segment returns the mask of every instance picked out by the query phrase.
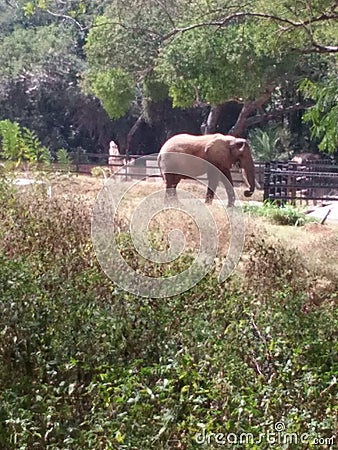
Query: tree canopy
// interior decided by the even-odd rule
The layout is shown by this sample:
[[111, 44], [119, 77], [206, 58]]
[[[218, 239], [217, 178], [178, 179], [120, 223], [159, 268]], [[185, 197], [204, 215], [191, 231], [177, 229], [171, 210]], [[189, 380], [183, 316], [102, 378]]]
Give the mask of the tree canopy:
[[[144, 0], [29, 0], [0, 0], [0, 95], [1, 119], [9, 119], [36, 131], [44, 145], [69, 148], [79, 147], [102, 148], [118, 135], [122, 147], [127, 147], [138, 128], [151, 130], [154, 124], [161, 129], [161, 136], [152, 135], [141, 139], [160, 143], [172, 133], [184, 130], [220, 131], [245, 136], [254, 127], [281, 122], [294, 133], [301, 128], [294, 140], [296, 146], [319, 145], [321, 150], [336, 151], [338, 140], [334, 124], [337, 116], [337, 98], [338, 8], [336, 0], [287, 0], [282, 3], [276, 0], [226, 0]], [[234, 118], [227, 119], [227, 127], [220, 122], [231, 110]], [[185, 127], [184, 112], [190, 114], [191, 126]], [[197, 109], [200, 119], [198, 127], [195, 121]], [[309, 128], [312, 142], [305, 137]]]
[[[121, 2], [117, 0], [111, 2], [104, 15], [97, 18], [93, 27], [89, 32], [85, 49], [89, 66], [86, 77], [92, 90], [97, 92], [101, 77], [105, 83], [125, 73], [124, 81], [130, 85], [126, 89], [130, 94], [133, 87], [135, 95], [139, 95], [139, 90], [147, 90], [147, 95], [156, 100], [159, 86], [162, 93], [167, 91], [175, 106], [184, 107], [203, 103], [215, 106], [234, 99], [244, 104], [242, 115], [246, 119], [273, 99], [278, 91], [295, 85], [301, 80], [307, 78], [314, 81], [335, 64], [338, 47], [332, 45], [338, 38], [337, 26], [338, 12], [336, 2], [327, 0], [302, 2], [302, 6], [291, 1], [282, 4], [278, 1], [227, 2], [198, 0], [193, 2], [180, 0], [163, 3], [158, 1], [136, 2]], [[122, 95], [112, 88], [109, 92], [108, 113], [113, 117], [129, 110], [131, 100], [121, 91]], [[318, 74], [317, 67], [322, 67], [322, 72]], [[322, 147], [327, 148], [324, 142]]]
[[327, 150], [334, 153], [337, 149], [338, 139], [338, 130], [337, 126], [338, 120], [338, 82], [337, 77], [332, 76], [322, 82], [314, 83], [308, 80], [304, 80], [300, 87], [302, 92], [307, 96], [315, 100], [315, 104], [312, 108], [308, 110], [304, 116], [304, 120], [312, 123], [312, 136], [320, 140], [319, 148], [322, 150]]

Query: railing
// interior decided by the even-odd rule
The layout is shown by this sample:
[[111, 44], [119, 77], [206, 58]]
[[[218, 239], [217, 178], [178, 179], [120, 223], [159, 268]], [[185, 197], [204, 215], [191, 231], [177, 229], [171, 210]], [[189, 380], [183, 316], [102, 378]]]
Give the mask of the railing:
[[[311, 200], [338, 200], [338, 167], [329, 161], [311, 161], [301, 164], [293, 162], [255, 162], [256, 180], [256, 187], [264, 189], [264, 199], [283, 202], [289, 201], [293, 202], [304, 199]], [[157, 154], [144, 156], [136, 155], [122, 155], [110, 156], [106, 154], [81, 154], [76, 152], [70, 154], [73, 162], [69, 170], [81, 174], [90, 174], [94, 167], [108, 168], [111, 173], [115, 173], [118, 181], [129, 181], [135, 179], [159, 179], [161, 175], [157, 162]], [[235, 165], [231, 170], [234, 185], [238, 186], [244, 182], [241, 170]], [[207, 176], [202, 176], [198, 178], [205, 181]]]
[[[76, 152], [69, 154], [72, 160], [71, 167], [68, 168], [73, 172], [81, 174], [90, 174], [94, 167], [108, 168], [113, 173], [118, 172], [119, 181], [144, 178], [151, 179], [161, 178], [161, 174], [157, 162], [157, 155], [148, 155], [144, 156], [136, 155], [129, 155], [127, 159], [125, 155], [110, 156], [106, 154], [80, 154]], [[264, 176], [264, 163], [255, 162], [256, 172], [256, 179], [259, 186], [263, 186]], [[231, 171], [233, 181], [235, 185], [241, 184], [244, 182], [241, 170], [237, 167], [233, 167]], [[206, 175], [198, 178], [202, 180], [207, 179]], [[58, 165], [54, 164], [56, 170]]]
[[322, 163], [318, 161], [312, 161], [307, 163], [299, 164], [291, 162], [286, 163], [276, 162], [265, 163], [264, 180], [264, 200], [278, 201], [282, 203], [289, 201], [293, 203], [297, 200], [311, 200], [315, 202], [318, 200], [338, 200], [338, 165]]
[[[263, 189], [264, 195], [264, 200], [277, 201], [282, 204], [289, 201], [293, 203], [297, 200], [333, 200], [338, 200], [338, 165], [334, 165], [331, 160], [315, 160], [300, 164], [292, 161], [286, 162], [273, 161], [268, 163], [260, 162], [255, 162], [256, 180], [256, 189]], [[51, 170], [71, 172], [79, 174], [91, 174], [93, 168], [99, 167], [111, 174], [115, 173], [116, 179], [120, 181], [129, 181], [135, 179], [155, 180], [162, 178], [157, 162], [157, 154], [144, 156], [136, 155], [129, 155], [128, 158], [124, 155], [109, 156], [108, 154], [97, 154], [91, 153], [85, 154], [75, 153], [68, 153], [73, 162], [66, 164], [52, 163]], [[241, 185], [244, 181], [241, 169], [235, 166], [231, 170], [232, 178], [235, 186]], [[197, 178], [201, 180], [207, 180], [206, 175]]]

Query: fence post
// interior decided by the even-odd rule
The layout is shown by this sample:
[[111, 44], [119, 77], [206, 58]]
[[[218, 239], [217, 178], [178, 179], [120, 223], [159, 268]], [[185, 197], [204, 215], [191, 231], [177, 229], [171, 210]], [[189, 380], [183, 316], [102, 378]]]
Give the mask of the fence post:
[[271, 169], [271, 164], [270, 162], [266, 162], [265, 164], [264, 171], [264, 194], [263, 199], [264, 201], [269, 200], [270, 196], [270, 187]]
[[79, 148], [77, 148], [75, 156], [75, 161], [76, 169], [77, 177], [79, 173], [80, 155], [80, 151]]
[[288, 171], [292, 172], [291, 173], [288, 177], [287, 185], [288, 183], [287, 191], [290, 198], [291, 203], [294, 207], [296, 204], [296, 199], [297, 195], [296, 188], [297, 177], [296, 177], [295, 173], [297, 170], [297, 165], [296, 163], [291, 161], [288, 165]]

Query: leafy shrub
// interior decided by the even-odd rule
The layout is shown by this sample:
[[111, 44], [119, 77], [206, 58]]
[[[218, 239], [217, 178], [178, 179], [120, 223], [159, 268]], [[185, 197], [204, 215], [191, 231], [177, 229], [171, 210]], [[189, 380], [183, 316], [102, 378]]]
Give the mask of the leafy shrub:
[[0, 245], [4, 253], [12, 257], [25, 257], [33, 264], [37, 265], [42, 270], [59, 270], [68, 276], [92, 263], [93, 257], [88, 259], [90, 248], [90, 209], [81, 203], [75, 198], [49, 198], [37, 187], [33, 187], [29, 193], [19, 195], [14, 191], [4, 198], [0, 198], [0, 229], [2, 236], [2, 241]]
[[98, 166], [99, 167], [94, 167], [91, 171], [91, 175], [97, 177], [102, 177], [106, 178], [110, 176], [110, 170], [107, 168], [100, 167]]
[[21, 128], [17, 122], [12, 122], [8, 119], [0, 121], [1, 154], [1, 155], [5, 160], [15, 161], [19, 166], [22, 162], [35, 163], [39, 162], [48, 163], [51, 161], [51, 157], [49, 149], [41, 145], [40, 141], [34, 132], [25, 127]]
[[280, 290], [288, 290], [290, 297], [306, 291], [307, 275], [307, 270], [302, 257], [297, 250], [287, 249], [280, 243], [263, 239], [260, 240], [256, 238], [251, 243], [247, 258], [244, 265], [245, 281], [248, 290], [262, 299], [267, 297], [269, 299], [275, 295], [279, 295]]
[[[283, 421], [288, 432], [307, 433], [311, 436], [330, 437], [337, 428], [336, 406], [337, 390], [337, 350], [338, 312], [330, 302], [309, 310], [304, 309], [305, 293], [297, 278], [305, 273], [297, 255], [283, 250], [282, 246], [257, 242], [251, 252], [246, 272], [249, 282], [235, 276], [221, 286], [212, 273], [187, 293], [167, 299], [138, 298], [122, 291], [107, 279], [98, 266], [90, 244], [90, 209], [80, 200], [69, 201], [39, 196], [19, 196], [5, 188], [0, 191], [1, 211], [0, 231], [3, 238], [0, 245], [0, 445], [2, 450], [37, 449], [57, 450], [116, 449], [169, 449], [220, 448], [216, 443], [196, 444], [196, 433], [203, 431], [217, 433], [251, 433], [255, 439], [273, 429], [273, 423]], [[119, 246], [134, 265], [143, 264], [133, 252], [122, 224]], [[233, 443], [231, 448], [268, 450], [272, 445], [264, 439], [261, 444]], [[309, 444], [299, 444], [288, 448], [307, 449]], [[277, 449], [287, 448], [283, 444], [276, 444]], [[272, 280], [268, 290], [263, 287]]]
[[243, 207], [244, 211], [254, 215], [262, 216], [267, 218], [273, 223], [280, 225], [290, 225], [301, 226], [308, 222], [313, 221], [313, 219], [308, 218], [306, 215], [293, 206], [288, 204], [281, 206], [277, 204], [272, 202], [267, 201], [260, 205], [256, 205], [244, 204]]
[[258, 128], [249, 133], [249, 139], [253, 154], [255, 160], [262, 161], [267, 161], [283, 159], [288, 159], [288, 154], [287, 150], [290, 143], [290, 137], [286, 131], [286, 130], [279, 128], [268, 128], [265, 130]]

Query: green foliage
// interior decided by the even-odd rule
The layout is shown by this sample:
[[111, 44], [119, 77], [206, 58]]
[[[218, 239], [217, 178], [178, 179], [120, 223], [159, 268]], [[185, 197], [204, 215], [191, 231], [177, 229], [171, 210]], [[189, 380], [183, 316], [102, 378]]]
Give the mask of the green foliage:
[[[332, 70], [332, 58], [320, 54], [326, 50], [320, 44], [332, 46], [338, 40], [333, 0], [307, 1], [307, 6], [299, 10], [291, 0], [281, 3], [275, 0], [269, 3], [265, 1], [243, 2], [212, 0], [197, 0], [193, 2], [185, 0], [162, 2], [157, 1], [83, 0], [60, 1], [56, 0], [19, 0], [13, 3], [2, 1], [0, 7], [0, 108], [3, 112], [2, 118], [11, 118], [37, 131], [43, 143], [53, 149], [97, 146], [92, 139], [93, 134], [101, 148], [107, 140], [107, 128], [98, 117], [98, 103], [94, 112], [90, 100], [80, 93], [79, 79], [84, 78], [89, 91], [100, 98], [112, 117], [120, 117], [127, 109], [126, 104], [131, 101], [134, 113], [167, 96], [171, 97], [175, 105], [189, 106], [206, 102], [215, 105], [231, 99], [253, 101], [276, 87], [292, 91], [295, 80], [306, 76], [316, 78]], [[111, 94], [110, 80], [114, 79], [119, 86], [119, 76], [106, 76], [111, 69], [120, 70], [129, 75], [134, 91], [122, 96]], [[283, 106], [289, 106], [290, 99], [283, 94]], [[91, 119], [94, 114], [102, 129]]]
[[[308, 302], [306, 288], [311, 281], [303, 267], [301, 255], [259, 240], [252, 242], [243, 268], [244, 280], [234, 277], [224, 285], [219, 285], [212, 273], [187, 293], [166, 300], [134, 297], [122, 291], [108, 280], [100, 269], [90, 244], [90, 210], [83, 201], [73, 198], [48, 199], [34, 192], [31, 196], [0, 191], [0, 232], [3, 237], [0, 244], [0, 388], [1, 392], [0, 423], [0, 441], [2, 450], [13, 450], [37, 448], [82, 450], [122, 448], [164, 450], [175, 448], [220, 448], [214, 441], [207, 445], [196, 444], [196, 433], [252, 433], [256, 441], [261, 433], [274, 432], [273, 423], [283, 421], [287, 432], [307, 433], [311, 436], [330, 437], [337, 428], [336, 406], [337, 390], [337, 350], [338, 313], [327, 292], [324, 302], [317, 306]], [[246, 450], [257, 448], [251, 441], [231, 445]], [[121, 235], [122, 250], [131, 256], [130, 242]], [[264, 438], [258, 447], [264, 450], [271, 448], [271, 443]], [[306, 450], [310, 444], [299, 442], [295, 448]], [[282, 450], [283, 445], [276, 444], [277, 449]]]
[[51, 157], [49, 149], [46, 147], [42, 146], [39, 140], [34, 131], [32, 131], [25, 127], [23, 127], [22, 132], [22, 144], [24, 151], [23, 155], [23, 160], [27, 160], [29, 162], [41, 162], [47, 164], [51, 162]]
[[[91, 26], [96, 7], [99, 12], [105, 3], [94, 0], [58, 2], [53, 0], [47, 8], [56, 15], [49, 14], [46, 10], [36, 7], [33, 16], [25, 15], [21, 7], [26, 2], [22, 0], [14, 2], [0, 2], [0, 119], [8, 118], [36, 131], [43, 144], [54, 152], [59, 148], [63, 147], [70, 151], [80, 147], [90, 152], [102, 151], [111, 133], [112, 125], [102, 107], [93, 96], [87, 97], [80, 89], [79, 80], [85, 65], [83, 50], [84, 33], [74, 22], [80, 20], [84, 27]], [[79, 11], [77, 15], [65, 19], [70, 10]], [[86, 8], [85, 14], [80, 12], [81, 4]], [[1, 4], [8, 15], [3, 14]]]
[[51, 160], [49, 149], [41, 145], [40, 141], [34, 132], [25, 127], [21, 129], [18, 123], [7, 120], [0, 121], [0, 129], [1, 149], [0, 154], [4, 159], [17, 162], [19, 164], [23, 162], [36, 163], [36, 162], [49, 163]]
[[35, 11], [35, 7], [33, 2], [29, 1], [24, 4], [23, 9], [25, 13], [27, 16], [31, 16], [33, 15]]
[[95, 73], [90, 75], [90, 88], [95, 95], [102, 100], [103, 106], [110, 117], [115, 118], [121, 117], [129, 110], [131, 102], [134, 99], [135, 93], [131, 77], [127, 73], [120, 69], [111, 69], [109, 70]]
[[[150, 68], [157, 57], [160, 40], [160, 33], [169, 29], [171, 25], [165, 10], [153, 1], [145, 2], [133, 2], [129, 3], [114, 1], [102, 16], [98, 16], [95, 21], [95, 25], [88, 34], [85, 47], [86, 55], [90, 70], [84, 74], [84, 85], [100, 99], [109, 115], [114, 118], [119, 117], [127, 112], [133, 100], [144, 90], [145, 104], [151, 100], [159, 101], [167, 96], [167, 89], [162, 80], [155, 76]], [[119, 91], [120, 87], [124, 92], [120, 99]], [[168, 4], [167, 9], [171, 10], [172, 5]], [[124, 19], [128, 23], [128, 27], [124, 25]], [[132, 30], [128, 29], [132, 23]], [[111, 84], [117, 85], [116, 89]]]
[[156, 69], [168, 85], [175, 106], [187, 106], [189, 99], [186, 93], [187, 88], [190, 95], [190, 104], [195, 100], [205, 101], [214, 104], [219, 104], [233, 98], [251, 99], [263, 95], [267, 87], [276, 83], [281, 75], [287, 77], [288, 72], [293, 70], [295, 61], [287, 54], [276, 55], [272, 47], [267, 46], [266, 39], [263, 46], [262, 30], [258, 24], [252, 25], [246, 22], [242, 24], [235, 24], [216, 30], [212, 27], [199, 28], [180, 35], [162, 49]]
[[58, 163], [64, 166], [70, 166], [72, 163], [72, 159], [67, 150], [63, 148], [60, 149], [56, 151], [56, 159]]
[[154, 73], [147, 75], [144, 81], [143, 86], [143, 94], [145, 101], [153, 102], [157, 102], [166, 99], [168, 96], [168, 88], [166, 84], [165, 84], [157, 78]]
[[269, 161], [274, 160], [283, 159], [288, 157], [287, 149], [284, 148], [283, 144], [285, 140], [285, 132], [279, 128], [269, 128], [265, 130], [259, 129], [255, 129], [249, 133], [249, 138], [250, 144], [255, 160], [262, 161]]
[[322, 14], [323, 9], [329, 11], [331, 2], [311, 2], [310, 10], [296, 11], [292, 3], [281, 4], [275, 1], [270, 4], [263, 2], [233, 4], [216, 1], [206, 2], [170, 2], [165, 5], [153, 1], [122, 3], [115, 0], [102, 17], [97, 18], [96, 27], [89, 32], [86, 45], [86, 54], [91, 68], [123, 68], [137, 84], [155, 71], [156, 77], [168, 87], [174, 106], [186, 107], [201, 101], [217, 105], [234, 98], [249, 100], [256, 99], [265, 94], [267, 89], [271, 89], [288, 81], [292, 83], [301, 75], [311, 70], [313, 63], [320, 60], [320, 56], [309, 56], [301, 51], [315, 41], [308, 38], [312, 35], [317, 39], [335, 39], [330, 22], [315, 21], [309, 28], [297, 25], [314, 18], [312, 14]]
[[6, 159], [19, 159], [20, 157], [22, 141], [21, 136], [21, 132], [19, 124], [15, 122], [14, 123], [8, 120], [4, 120], [0, 122], [1, 149], [2, 156]]
[[75, 72], [80, 69], [81, 63], [75, 54], [75, 40], [72, 32], [66, 28], [52, 25], [25, 29], [17, 27], [11, 34], [0, 38], [0, 81], [4, 82], [16, 77], [29, 77], [34, 75], [33, 85], [35, 89], [45, 78], [62, 74], [65, 76]]
[[338, 131], [337, 127], [338, 117], [338, 85], [336, 76], [333, 76], [324, 82], [315, 83], [307, 79], [300, 84], [300, 91], [308, 98], [312, 98], [315, 102], [314, 107], [308, 110], [303, 117], [304, 121], [311, 122], [312, 136], [320, 141], [319, 146], [320, 150], [334, 153], [338, 147]]
[[23, 10], [26, 16], [33, 20], [35, 16], [39, 17], [41, 16], [50, 20], [53, 19], [58, 19], [66, 23], [70, 26], [77, 28], [81, 31], [92, 24], [95, 15], [100, 13], [109, 1], [93, 0], [79, 0], [63, 1], [61, 2], [57, 0], [34, 0], [26, 1], [21, 1]]
[[91, 175], [95, 177], [102, 177], [106, 179], [106, 178], [110, 176], [110, 172], [109, 168], [107, 168], [98, 166], [91, 169]]
[[288, 204], [281, 206], [273, 202], [267, 201], [262, 205], [256, 206], [258, 205], [243, 204], [244, 211], [254, 215], [262, 216], [268, 218], [270, 221], [279, 225], [290, 225], [301, 226], [308, 222], [312, 221], [307, 216], [294, 206]]

